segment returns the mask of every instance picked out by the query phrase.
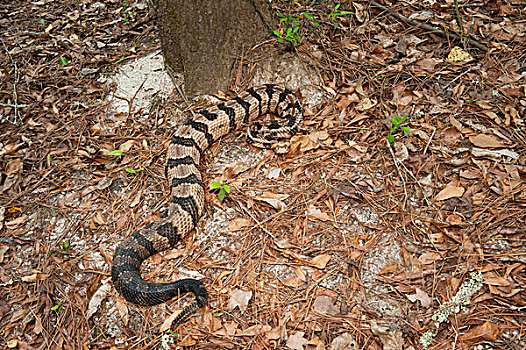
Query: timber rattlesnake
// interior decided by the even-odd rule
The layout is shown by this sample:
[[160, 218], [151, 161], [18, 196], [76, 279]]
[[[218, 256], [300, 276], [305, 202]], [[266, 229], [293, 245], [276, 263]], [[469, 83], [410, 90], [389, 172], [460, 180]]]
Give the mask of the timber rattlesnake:
[[[248, 89], [232, 99], [198, 112], [196, 116], [181, 126], [173, 135], [167, 153], [166, 176], [169, 182], [171, 202], [167, 211], [156, 221], [131, 235], [117, 247], [113, 259], [111, 272], [114, 285], [118, 292], [129, 302], [147, 306], [159, 304], [183, 293], [192, 292], [195, 296], [195, 300], [183, 309], [173, 322], [174, 327], [206, 304], [207, 292], [203, 283], [195, 279], [184, 279], [169, 283], [148, 283], [141, 277], [140, 268], [143, 261], [154, 254], [172, 248], [194, 228], [204, 211], [205, 193], [199, 168], [200, 155], [209, 146], [223, 136], [242, 126], [251, 123], [248, 128], [248, 142], [258, 147], [271, 148], [279, 154], [288, 153], [289, 138], [296, 133], [302, 122], [303, 116], [301, 105], [293, 93], [284, 87], [269, 84]], [[259, 117], [268, 113], [276, 115], [279, 119], [266, 121], [253, 121]]]

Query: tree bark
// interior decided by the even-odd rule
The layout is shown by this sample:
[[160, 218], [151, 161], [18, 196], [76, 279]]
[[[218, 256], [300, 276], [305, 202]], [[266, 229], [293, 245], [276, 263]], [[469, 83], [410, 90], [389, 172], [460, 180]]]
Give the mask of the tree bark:
[[246, 51], [269, 36], [271, 30], [270, 19], [270, 8], [266, 0], [158, 0], [160, 33], [165, 64], [170, 71], [184, 74], [186, 92], [190, 95], [214, 93], [219, 89], [226, 90], [230, 85], [240, 59]]

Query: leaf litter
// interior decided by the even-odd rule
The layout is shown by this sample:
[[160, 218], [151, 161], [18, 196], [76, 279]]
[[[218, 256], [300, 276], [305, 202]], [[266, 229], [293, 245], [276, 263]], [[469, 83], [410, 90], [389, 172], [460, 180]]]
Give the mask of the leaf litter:
[[[222, 203], [214, 193], [207, 193], [207, 213], [198, 225], [195, 236], [175, 249], [151, 258], [142, 271], [147, 279], [160, 282], [190, 276], [202, 279], [211, 291], [209, 305], [175, 331], [169, 326], [188, 297], [147, 309], [124, 303], [111, 286], [109, 268], [114, 248], [124, 237], [159, 217], [166, 205], [168, 189], [162, 170], [170, 133], [191, 109], [178, 93], [167, 95], [151, 89], [148, 67], [160, 64], [154, 10], [142, 2], [101, 1], [74, 5], [47, 0], [24, 4], [14, 1], [0, 5], [2, 33], [0, 103], [0, 294], [1, 345], [10, 348], [84, 348], [143, 349], [191, 347], [198, 348], [361, 349], [419, 348], [421, 337], [436, 326], [431, 316], [450, 305], [428, 348], [521, 349], [525, 346], [526, 269], [525, 230], [525, 111], [524, 10], [514, 2], [487, 1], [459, 6], [466, 46], [450, 34], [460, 32], [453, 2], [381, 4], [372, 1], [341, 3], [341, 8], [355, 14], [330, 18], [315, 29], [301, 28], [304, 37], [297, 49], [312, 59], [323, 84], [314, 101], [307, 101], [305, 126], [292, 140], [291, 154], [281, 157], [248, 146], [241, 131], [214, 144], [204, 157], [205, 183], [226, 179], [233, 191]], [[325, 3], [275, 1], [275, 13], [331, 13], [335, 7]], [[482, 274], [482, 283], [467, 302], [452, 304], [475, 270]], [[139, 73], [131, 88], [120, 90], [109, 82], [129, 72]], [[386, 142], [392, 119], [408, 116], [403, 125], [412, 132], [394, 131], [394, 145]], [[425, 32], [411, 21], [422, 21], [448, 30]], [[110, 96], [119, 96], [124, 109], [111, 113]], [[258, 60], [246, 61], [250, 72]], [[280, 50], [270, 41], [268, 49]]]

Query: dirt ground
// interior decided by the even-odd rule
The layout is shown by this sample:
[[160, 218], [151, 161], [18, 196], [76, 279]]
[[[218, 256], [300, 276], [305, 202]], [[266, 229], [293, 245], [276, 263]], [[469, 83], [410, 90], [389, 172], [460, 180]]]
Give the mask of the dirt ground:
[[[526, 349], [526, 125], [526, 4], [522, 1], [412, 1], [404, 2], [340, 1], [272, 1], [283, 42], [294, 42], [293, 49], [312, 60], [323, 98], [306, 108], [304, 126], [292, 140], [292, 151], [283, 157], [247, 145], [243, 129], [214, 144], [203, 157], [202, 170], [205, 184], [225, 180], [232, 192], [221, 203], [216, 193], [207, 190], [207, 211], [192, 237], [176, 248], [148, 259], [142, 271], [148, 281], [171, 281], [190, 276], [204, 281], [209, 291], [208, 305], [176, 329], [170, 329], [170, 321], [192, 297], [183, 297], [152, 308], [127, 304], [114, 290], [109, 273], [114, 249], [123, 238], [156, 219], [167, 206], [169, 189], [164, 176], [165, 153], [174, 127], [200, 106], [183, 98], [184, 89], [162, 94], [145, 83], [135, 88], [152, 92], [146, 102], [119, 94], [114, 78], [146, 57], [160, 58], [154, 5], [143, 1], [81, 0], [77, 2], [9, 0], [0, 4], [0, 343], [1, 349], [246, 349], [339, 350], [360, 349]], [[250, 72], [259, 64], [258, 57], [283, 51], [286, 47], [274, 36], [246, 63]], [[231, 96], [252, 83], [249, 75], [244, 86], [235, 86], [217, 97]], [[287, 28], [299, 28], [286, 39]]]

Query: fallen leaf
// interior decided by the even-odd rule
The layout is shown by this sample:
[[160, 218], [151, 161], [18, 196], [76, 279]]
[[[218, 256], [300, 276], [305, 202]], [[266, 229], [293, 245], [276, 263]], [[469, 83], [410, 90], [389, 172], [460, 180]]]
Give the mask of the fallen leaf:
[[20, 279], [24, 282], [34, 282], [46, 279], [48, 276], [48, 275], [40, 273], [35, 273], [35, 274], [24, 276]]
[[461, 197], [464, 193], [465, 191], [466, 190], [462, 187], [457, 186], [451, 182], [441, 191], [439, 192], [435, 198], [436, 201], [440, 201], [445, 200], [456, 197]]
[[470, 330], [466, 333], [460, 336], [461, 340], [465, 343], [471, 344], [478, 343], [484, 341], [495, 342], [497, 341], [497, 337], [499, 333], [499, 325], [486, 321], [485, 323]]
[[315, 219], [323, 221], [330, 221], [333, 219], [328, 214], [324, 213], [319, 209], [312, 205], [310, 205], [306, 212], [308, 218], [313, 219]]
[[426, 265], [431, 264], [443, 259], [441, 255], [439, 253], [433, 252], [428, 252], [430, 253], [425, 253], [421, 255], [418, 259], [422, 264]]
[[108, 295], [111, 289], [111, 287], [109, 283], [109, 278], [104, 280], [103, 280], [101, 285], [97, 290], [92, 297], [89, 302], [88, 307], [86, 314], [86, 319], [89, 320], [94, 313], [98, 311], [98, 309], [102, 302]]
[[129, 321], [129, 311], [127, 305], [119, 300], [117, 300], [116, 303], [116, 307], [118, 311], [122, 321], [125, 326], [127, 326]]
[[298, 331], [288, 337], [286, 344], [286, 345], [289, 349], [296, 350], [303, 350], [307, 342], [307, 340], [303, 337], [305, 333], [303, 332]]
[[247, 307], [249, 302], [251, 299], [253, 294], [252, 291], [244, 291], [240, 289], [234, 289], [230, 291], [230, 298], [228, 306], [228, 310], [234, 310], [236, 306], [237, 308], [238, 306], [241, 311], [245, 311]]
[[10, 248], [6, 245], [1, 245], [0, 248], [0, 264], [3, 263], [4, 259], [5, 252], [6, 253], [9, 249]]
[[319, 269], [324, 269], [331, 258], [331, 255], [329, 254], [324, 254], [317, 256], [310, 260], [309, 263], [310, 265]]
[[465, 51], [461, 48], [457, 46], [456, 46], [451, 49], [451, 50], [447, 58], [447, 61], [452, 62], [466, 63], [471, 61], [474, 59], [473, 58], [469, 53]]
[[265, 202], [269, 204], [273, 207], [277, 209], [284, 210], [286, 209], [286, 204], [282, 201], [285, 199], [289, 197], [289, 195], [283, 194], [279, 194], [267, 192], [265, 192], [258, 196], [254, 197], [255, 200], [257, 200]]
[[249, 219], [243, 218], [236, 218], [229, 222], [228, 226], [227, 224], [227, 229], [232, 232], [238, 231], [242, 229], [251, 225], [251, 221]]
[[420, 301], [423, 307], [429, 307], [431, 304], [431, 300], [427, 293], [417, 287], [415, 287], [416, 294], [409, 294], [405, 296], [412, 302]]
[[270, 331], [273, 328], [269, 325], [253, 325], [255, 326], [251, 326], [246, 329], [241, 331], [239, 329], [236, 333], [235, 336], [253, 336]]
[[380, 338], [380, 340], [383, 345], [383, 350], [398, 350], [403, 348], [404, 342], [402, 336], [402, 330], [398, 329], [391, 324], [385, 323], [381, 325], [372, 319], [370, 322], [370, 328], [373, 334]]
[[507, 146], [501, 143], [501, 142], [497, 140], [497, 138], [491, 135], [481, 134], [474, 136], [470, 136], [469, 139], [472, 144], [478, 147], [485, 148], [502, 148]]
[[365, 98], [364, 98], [357, 104], [355, 108], [359, 111], [362, 112], [370, 109], [376, 105], [377, 103], [377, 101], [373, 99]]
[[3, 186], [0, 186], [0, 193], [6, 191], [15, 185], [18, 181], [23, 171], [23, 162], [19, 159], [14, 159], [16, 160], [9, 161], [6, 166], [4, 173], [7, 177], [5, 178]]
[[171, 328], [171, 326], [175, 318], [180, 314], [182, 310], [178, 310], [174, 312], [164, 320], [162, 324], [159, 329], [159, 330], [161, 333], [166, 331]]
[[321, 295], [316, 298], [313, 304], [313, 310], [318, 313], [320, 314], [329, 315], [335, 315], [339, 313], [339, 309], [334, 305], [331, 297], [323, 295]]
[[356, 348], [356, 341], [353, 336], [349, 333], [348, 332], [342, 334], [334, 339], [333, 340], [330, 345], [330, 350], [355, 350]]

